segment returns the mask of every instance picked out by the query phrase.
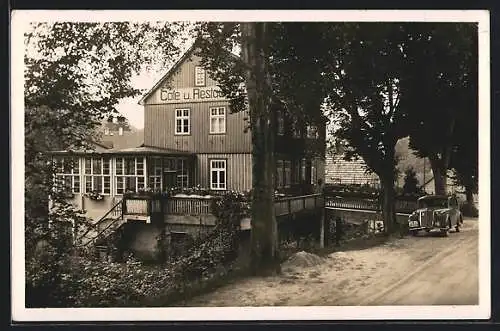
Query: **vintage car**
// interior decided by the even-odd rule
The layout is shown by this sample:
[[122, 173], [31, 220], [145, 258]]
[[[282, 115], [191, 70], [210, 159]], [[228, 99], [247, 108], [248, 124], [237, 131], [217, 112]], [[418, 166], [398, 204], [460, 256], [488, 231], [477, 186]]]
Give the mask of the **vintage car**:
[[463, 217], [461, 212], [460, 212], [458, 200], [455, 196], [433, 195], [427, 195], [418, 199], [418, 209], [416, 210], [410, 215], [408, 220], [409, 230], [411, 234], [415, 235], [421, 230], [428, 232], [435, 230], [446, 236], [450, 229], [455, 228], [456, 232], [460, 232], [460, 227], [463, 223]]

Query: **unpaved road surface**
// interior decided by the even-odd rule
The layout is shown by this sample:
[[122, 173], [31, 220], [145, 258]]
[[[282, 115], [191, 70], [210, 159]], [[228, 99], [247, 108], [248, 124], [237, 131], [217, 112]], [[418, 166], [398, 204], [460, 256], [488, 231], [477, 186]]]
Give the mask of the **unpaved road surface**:
[[450, 232], [447, 238], [430, 234], [394, 239], [380, 246], [362, 250], [331, 253], [321, 265], [310, 267], [286, 267], [280, 276], [270, 277], [256, 277], [237, 280], [208, 294], [197, 297], [179, 304], [186, 306], [212, 307], [243, 306], [327, 306], [384, 305], [478, 305], [478, 228], [476, 219], [466, 219], [460, 233]]

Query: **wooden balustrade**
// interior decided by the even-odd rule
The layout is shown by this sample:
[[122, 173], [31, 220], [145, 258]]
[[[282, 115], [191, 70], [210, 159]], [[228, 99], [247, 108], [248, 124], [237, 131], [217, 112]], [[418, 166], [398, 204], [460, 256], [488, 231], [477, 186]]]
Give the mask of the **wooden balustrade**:
[[166, 207], [165, 211], [167, 214], [182, 215], [204, 215], [211, 214], [211, 208], [212, 198], [196, 198], [188, 197], [184, 198], [176, 197], [170, 197], [165, 201]]
[[[327, 197], [326, 199], [325, 206], [332, 208], [354, 209], [363, 210], [380, 210], [380, 206], [378, 200], [370, 200], [361, 198], [359, 199], [351, 198], [347, 198]], [[411, 212], [417, 208], [417, 201], [396, 199], [395, 206], [396, 212], [406, 213]]]
[[298, 212], [303, 210], [312, 209], [323, 207], [323, 198], [321, 194], [314, 194], [310, 195], [299, 196], [280, 198], [275, 200], [275, 212], [276, 216], [281, 216], [290, 214]]
[[126, 199], [125, 200], [125, 204], [124, 213], [130, 215], [149, 215], [149, 210], [148, 205], [149, 203], [149, 199], [145, 198], [141, 199], [137, 198], [128, 198]]

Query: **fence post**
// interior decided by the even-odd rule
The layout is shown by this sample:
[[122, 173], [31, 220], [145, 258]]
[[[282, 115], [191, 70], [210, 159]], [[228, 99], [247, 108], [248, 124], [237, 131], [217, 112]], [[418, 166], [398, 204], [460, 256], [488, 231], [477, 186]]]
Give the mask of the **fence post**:
[[321, 208], [320, 217], [320, 248], [324, 248], [325, 246], [325, 207]]
[[127, 214], [127, 199], [124, 197], [122, 201], [122, 214]]
[[337, 216], [335, 222], [336, 222], [335, 231], [336, 246], [340, 246], [340, 243], [342, 235], [343, 230], [342, 227], [342, 221], [340, 217], [341, 216]]

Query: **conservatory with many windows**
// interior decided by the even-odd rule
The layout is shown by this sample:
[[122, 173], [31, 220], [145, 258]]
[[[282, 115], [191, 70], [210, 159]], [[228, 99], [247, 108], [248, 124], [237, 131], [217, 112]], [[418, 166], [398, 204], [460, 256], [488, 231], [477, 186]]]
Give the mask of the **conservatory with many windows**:
[[73, 204], [86, 211], [89, 217], [98, 217], [108, 210], [127, 193], [151, 191], [156, 192], [163, 192], [173, 188], [187, 188], [195, 185], [194, 180], [194, 155], [188, 152], [176, 151], [166, 149], [142, 146], [142, 147], [118, 150], [97, 150], [89, 152], [73, 152], [61, 151], [52, 153], [54, 162], [56, 189], [63, 190], [68, 199], [72, 200]]

